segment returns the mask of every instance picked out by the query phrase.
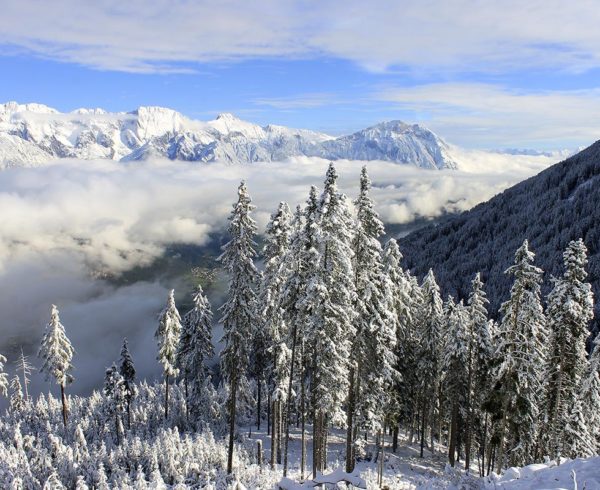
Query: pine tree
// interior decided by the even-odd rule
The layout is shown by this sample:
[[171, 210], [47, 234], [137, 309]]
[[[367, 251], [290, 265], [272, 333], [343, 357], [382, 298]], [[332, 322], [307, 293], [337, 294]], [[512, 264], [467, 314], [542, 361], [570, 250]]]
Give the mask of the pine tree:
[[65, 387], [73, 381], [73, 376], [69, 373], [73, 368], [71, 363], [74, 352], [72, 345], [66, 335], [64, 326], [60, 323], [59, 312], [56, 306], [52, 304], [51, 311], [51, 319], [47, 325], [38, 355], [42, 360], [43, 363], [40, 371], [46, 374], [46, 380], [53, 379], [60, 386], [62, 407], [63, 422], [66, 428], [67, 420], [67, 402], [65, 394]]
[[468, 399], [468, 380], [470, 345], [471, 341], [470, 337], [468, 312], [462, 303], [456, 304], [451, 296], [445, 306], [445, 316], [447, 320], [447, 331], [443, 362], [446, 374], [445, 381], [445, 390], [451, 405], [450, 439], [448, 453], [450, 464], [454, 467], [458, 441], [462, 439], [461, 435], [464, 431], [463, 423], [467, 409]]
[[352, 359], [349, 371], [349, 385], [347, 419], [347, 451], [346, 470], [351, 473], [354, 466], [353, 449], [354, 419], [355, 411], [361, 416], [360, 425], [367, 430], [379, 431], [383, 429], [385, 414], [390, 402], [390, 388], [395, 378], [395, 360], [396, 328], [393, 316], [389, 308], [391, 301], [388, 279], [383, 270], [382, 250], [379, 238], [384, 232], [384, 227], [375, 210], [370, 194], [371, 183], [365, 166], [361, 172], [359, 197], [355, 203], [358, 221], [353, 241], [355, 288], [358, 293], [355, 307], [358, 314], [356, 333], [352, 342]]
[[24, 408], [25, 404], [25, 400], [23, 394], [22, 388], [19, 377], [16, 374], [12, 379], [10, 384], [11, 392], [10, 403], [10, 407], [11, 411], [16, 412], [20, 412]]
[[174, 296], [174, 290], [171, 290], [168, 297], [166, 306], [159, 315], [159, 324], [155, 336], [157, 340], [159, 349], [157, 358], [163, 367], [163, 372], [165, 379], [165, 420], [168, 416], [169, 386], [169, 377], [178, 375], [179, 371], [176, 366], [176, 356], [181, 330], [181, 318], [176, 306]]
[[354, 222], [350, 213], [346, 197], [337, 190], [337, 175], [334, 165], [330, 164], [327, 173], [323, 192], [319, 201], [317, 247], [319, 257], [318, 266], [310, 279], [307, 293], [309, 306], [312, 312], [309, 325], [312, 356], [312, 378], [311, 395], [313, 403], [315, 434], [313, 438], [313, 473], [323, 470], [326, 464], [326, 452], [327, 428], [329, 423], [343, 423], [344, 417], [342, 406], [349, 388], [348, 377], [351, 355], [351, 340], [355, 333], [354, 318], [354, 305], [356, 301], [356, 291], [354, 281], [352, 242]]
[[[563, 255], [565, 271], [562, 278], [553, 279], [554, 286], [548, 297], [548, 305], [547, 314], [550, 331], [550, 347], [547, 362], [544, 406], [545, 414], [544, 448], [551, 457], [559, 457], [564, 454], [563, 447], [569, 448], [569, 456], [579, 456], [576, 451], [579, 441], [585, 441], [590, 438], [582, 432], [590, 432], [580, 424], [583, 420], [581, 405], [578, 401], [582, 379], [586, 371], [587, 363], [586, 341], [588, 334], [588, 325], [593, 317], [593, 297], [590, 284], [586, 282], [587, 249], [581, 239], [570, 242]], [[586, 447], [584, 451], [589, 453], [590, 448]], [[588, 442], [583, 442], [584, 446], [589, 446]]]
[[[318, 266], [319, 260], [319, 253], [317, 249], [319, 228], [318, 223], [318, 215], [319, 205], [316, 187], [312, 186], [304, 209], [297, 207], [291, 227], [290, 243], [283, 261], [285, 279], [282, 292], [282, 308], [284, 312], [284, 320], [292, 334], [292, 344], [294, 355], [290, 352], [290, 367], [295, 367], [295, 361], [292, 365], [291, 356], [299, 359], [299, 373], [298, 377], [300, 398], [299, 405], [301, 420], [301, 475], [304, 476], [306, 457], [305, 451], [307, 406], [308, 406], [306, 383], [312, 368], [311, 339], [309, 325], [315, 306], [309, 291], [308, 286]], [[288, 392], [294, 377], [291, 368], [288, 386]], [[284, 471], [287, 472], [286, 463], [287, 448], [284, 457]], [[289, 437], [286, 430], [286, 446]], [[295, 355], [298, 349], [300, 354]], [[292, 397], [287, 397], [290, 402]]]
[[[212, 342], [212, 310], [209, 300], [204, 294], [201, 285], [197, 285], [193, 295], [193, 307], [183, 318], [181, 334], [177, 354], [177, 363], [184, 376], [186, 399], [186, 404], [193, 408], [197, 408], [202, 395], [202, 388], [208, 373], [207, 363], [214, 355], [214, 350]], [[188, 384], [191, 389], [188, 393]]]
[[122, 377], [125, 391], [125, 396], [127, 411], [128, 428], [131, 429], [131, 404], [137, 393], [137, 388], [135, 384], [136, 370], [130, 352], [129, 352], [127, 339], [124, 339], [121, 354], [119, 372]]
[[415, 369], [413, 369], [413, 362], [415, 358], [415, 338], [412, 326], [414, 321], [412, 298], [412, 286], [408, 275], [401, 266], [402, 255], [395, 239], [391, 238], [386, 243], [383, 253], [383, 270], [386, 281], [388, 308], [392, 316], [392, 324], [395, 328], [396, 344], [395, 354], [396, 358], [395, 370], [398, 374], [392, 394], [390, 420], [393, 427], [393, 448], [396, 449], [398, 437], [399, 423], [410, 418], [412, 414], [414, 397]]
[[[479, 445], [482, 475], [485, 467], [485, 455], [488, 433], [488, 414], [484, 412], [483, 407], [488, 398], [490, 383], [490, 371], [492, 366], [494, 349], [487, 308], [488, 302], [480, 273], [477, 273], [473, 280], [468, 300], [469, 330], [470, 347], [469, 354], [469, 375], [468, 400], [466, 454], [470, 460], [472, 433], [475, 432], [476, 439]], [[469, 466], [465, 459], [465, 469]]]
[[[288, 204], [282, 201], [266, 226], [263, 254], [265, 267], [259, 292], [260, 316], [260, 324], [255, 332], [253, 351], [251, 358], [252, 369], [260, 387], [266, 379], [270, 397], [279, 399], [281, 403], [286, 403], [287, 390], [290, 380], [290, 367], [291, 351], [288, 345], [288, 326], [284, 317], [283, 292], [289, 264], [286, 261], [291, 231], [291, 216]], [[257, 425], [259, 424], [260, 410], [257, 414]], [[284, 473], [288, 469], [284, 467]], [[279, 411], [273, 414], [278, 415]]]
[[127, 402], [127, 394], [125, 382], [116, 365], [114, 364], [106, 370], [103, 393], [106, 398], [106, 405], [107, 415], [114, 417], [115, 423], [115, 432], [118, 445], [120, 442], [121, 436], [120, 421], [121, 413]]
[[541, 385], [539, 368], [544, 365], [545, 321], [540, 298], [540, 289], [543, 271], [533, 264], [535, 254], [529, 250], [527, 239], [515, 254], [515, 264], [507, 269], [506, 273], [515, 276], [509, 300], [501, 305], [502, 320], [499, 329], [496, 356], [500, 361], [495, 373], [496, 384], [494, 391], [500, 394], [501, 417], [498, 465], [498, 472], [503, 468], [505, 452], [509, 454], [509, 465], [514, 466], [522, 466], [532, 461], [537, 438]]
[[236, 412], [236, 400], [241, 379], [246, 374], [249, 360], [249, 342], [254, 336], [257, 321], [256, 316], [256, 289], [258, 278], [258, 273], [252, 260], [256, 255], [254, 238], [256, 231], [256, 225], [250, 214], [254, 208], [244, 182], [238, 187], [238, 201], [234, 205], [230, 218], [229, 233], [232, 239], [222, 247], [223, 252], [219, 259], [229, 274], [230, 278], [226, 302], [221, 308], [222, 316], [221, 321], [224, 332], [223, 339], [224, 347], [221, 353], [221, 369], [230, 386], [229, 415], [229, 439], [227, 472], [232, 473], [233, 457], [233, 446]]
[[441, 295], [433, 272], [430, 268], [421, 285], [422, 299], [418, 313], [420, 334], [418, 350], [418, 360], [417, 364], [420, 377], [419, 395], [421, 408], [421, 445], [420, 454], [422, 458], [425, 442], [425, 433], [426, 419], [429, 423], [431, 446], [432, 453], [434, 449], [435, 418], [439, 395], [442, 364], [442, 340], [444, 316]]

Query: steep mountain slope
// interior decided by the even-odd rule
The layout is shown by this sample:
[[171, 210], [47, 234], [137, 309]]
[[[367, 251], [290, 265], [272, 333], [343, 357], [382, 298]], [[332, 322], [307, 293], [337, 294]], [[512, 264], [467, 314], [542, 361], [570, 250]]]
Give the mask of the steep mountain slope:
[[337, 138], [308, 130], [299, 130], [273, 125], [261, 126], [241, 120], [230, 114], [221, 114], [214, 120], [206, 122], [192, 120], [173, 110], [159, 107], [141, 107], [130, 113], [109, 113], [100, 109], [81, 109], [65, 114], [40, 104], [19, 105], [13, 101], [0, 106], [0, 167], [15, 165], [31, 165], [58, 158], [137, 160], [159, 157], [185, 161], [245, 163], [260, 161], [281, 161], [296, 156], [317, 156], [327, 159], [382, 160], [428, 168], [456, 168], [456, 161], [451, 157], [446, 143], [426, 128], [397, 121], [382, 123], [350, 135]]
[[600, 186], [600, 141], [570, 158], [545, 170], [539, 174], [508, 189], [490, 200], [458, 216], [446, 219], [443, 223], [423, 228], [399, 240], [406, 259], [405, 265], [421, 277], [431, 266], [445, 293], [464, 299], [468, 293], [471, 279], [478, 270], [482, 273], [491, 302], [491, 310], [495, 314], [501, 302], [508, 297], [511, 280], [503, 272], [512, 262], [515, 250], [527, 237], [536, 256], [536, 263], [545, 270], [545, 292], [550, 288], [550, 276], [562, 274], [562, 252], [570, 240], [582, 237], [589, 250], [589, 279], [593, 285], [596, 301], [596, 330], [600, 314]]

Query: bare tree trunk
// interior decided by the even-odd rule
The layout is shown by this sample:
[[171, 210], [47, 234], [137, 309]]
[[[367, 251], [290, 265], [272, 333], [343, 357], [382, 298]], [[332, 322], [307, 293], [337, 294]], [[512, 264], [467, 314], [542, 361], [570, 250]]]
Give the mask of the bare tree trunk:
[[452, 409], [450, 431], [450, 437], [448, 451], [448, 457], [450, 465], [453, 467], [455, 466], [456, 442], [457, 438], [458, 422], [458, 409], [457, 402], [453, 400]]
[[425, 425], [426, 411], [427, 413], [425, 402], [425, 398], [422, 394], [422, 408], [421, 413], [420, 446], [420, 457], [423, 458], [424, 456], [425, 434]]
[[272, 421], [271, 434], [271, 468], [274, 469], [278, 461], [277, 460], [278, 437], [279, 433], [278, 426], [278, 420], [279, 412], [278, 408], [279, 400], [273, 400], [272, 405], [272, 412], [271, 417]]
[[185, 410], [186, 420], [189, 420], [189, 402], [188, 381], [187, 376], [184, 372], [183, 380], [184, 380], [185, 400]]
[[291, 413], [292, 386], [293, 382], [296, 353], [297, 329], [296, 321], [294, 323], [292, 338], [292, 349], [290, 373], [287, 392], [286, 423], [286, 429], [284, 452], [284, 463], [283, 476], [287, 477], [288, 461], [288, 450], [290, 434]]
[[64, 383], [61, 383], [60, 387], [61, 391], [62, 411], [63, 421], [65, 429], [67, 425], [68, 410], [67, 412], [67, 402], [66, 398], [65, 391]]
[[117, 445], [120, 445], [120, 435], [119, 422], [119, 418], [118, 411], [116, 411], [115, 416], [115, 427], [116, 431]]
[[504, 449], [505, 444], [504, 440], [506, 431], [508, 403], [505, 401], [503, 408], [503, 415], [499, 441], [499, 448], [498, 461], [497, 472], [500, 473], [504, 462], [504, 453], [505, 447]]
[[467, 406], [466, 423], [465, 446], [465, 470], [470, 471], [471, 454], [472, 424], [472, 416], [473, 418], [471, 398], [472, 384], [472, 342], [469, 342], [469, 349], [468, 358], [469, 360], [467, 386]]
[[270, 390], [268, 390], [267, 401], [267, 435], [271, 435], [272, 425], [272, 415], [271, 410], [272, 406], [271, 395]]
[[259, 378], [257, 385], [257, 391], [258, 389], [257, 398], [257, 431], [260, 431], [261, 419], [261, 402], [262, 386], [262, 382]]
[[301, 459], [300, 478], [302, 482], [304, 478], [306, 460], [306, 444], [305, 423], [306, 415], [305, 392], [305, 383], [304, 360], [304, 348], [302, 345], [302, 357], [303, 361], [302, 365], [301, 384], [301, 442], [302, 446], [301, 453]]
[[328, 438], [327, 419], [324, 413], [321, 420], [321, 436], [322, 442], [321, 457], [322, 455], [321, 471], [324, 472], [327, 467], [327, 456]]
[[169, 376], [167, 373], [165, 376], [165, 420], [166, 420], [168, 416], [168, 412], [169, 392]]
[[355, 371], [354, 366], [352, 366], [349, 373], [350, 382], [349, 385], [348, 397], [347, 418], [346, 450], [346, 473], [350, 473], [354, 470], [355, 462], [353, 455], [353, 442], [354, 428], [353, 424], [355, 405]]
[[397, 422], [393, 428], [392, 438], [393, 436], [392, 448], [392, 452], [396, 453], [398, 445], [399, 427]]
[[230, 474], [232, 473], [233, 460], [234, 438], [236, 411], [237, 394], [238, 384], [237, 373], [231, 380], [231, 387], [229, 407], [229, 439], [228, 454], [227, 473]]

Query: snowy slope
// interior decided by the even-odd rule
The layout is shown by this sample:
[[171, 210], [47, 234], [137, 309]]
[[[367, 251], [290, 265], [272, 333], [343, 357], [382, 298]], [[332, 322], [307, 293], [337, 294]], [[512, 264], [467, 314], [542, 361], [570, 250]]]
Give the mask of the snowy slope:
[[534, 464], [520, 468], [511, 468], [505, 471], [501, 476], [493, 475], [485, 479], [485, 489], [525, 490], [530, 489], [590, 489], [600, 489], [600, 457], [595, 457], [586, 459], [564, 460], [558, 466], [554, 460], [546, 464]]
[[295, 156], [319, 157], [332, 160], [381, 160], [436, 169], [457, 168], [457, 161], [451, 156], [447, 143], [425, 128], [396, 121], [381, 123], [350, 135], [336, 138], [322, 133], [273, 125], [263, 127], [237, 118], [229, 113], [221, 114], [214, 120], [206, 122], [192, 120], [171, 109], [158, 107], [141, 107], [131, 113], [109, 113], [101, 109], [81, 109], [65, 114], [40, 104], [20, 104], [10, 102], [0, 106], [0, 167], [19, 165], [36, 165], [55, 158], [141, 160], [156, 157], [187, 161], [245, 163], [261, 161], [282, 161]]

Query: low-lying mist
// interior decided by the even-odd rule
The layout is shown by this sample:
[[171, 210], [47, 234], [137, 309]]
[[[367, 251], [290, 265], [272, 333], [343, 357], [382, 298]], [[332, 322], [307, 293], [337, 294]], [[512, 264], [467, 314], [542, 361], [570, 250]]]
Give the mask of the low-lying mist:
[[[284, 200], [292, 207], [305, 201], [310, 185], [321, 186], [328, 162], [320, 159], [297, 158], [283, 163], [252, 164], [241, 166], [156, 161], [127, 164], [103, 161], [62, 161], [38, 168], [13, 168], [0, 173], [0, 309], [1, 329], [0, 352], [8, 357], [7, 370], [13, 373], [16, 356], [22, 347], [37, 366], [37, 349], [53, 303], [59, 307], [61, 319], [76, 350], [74, 360], [76, 380], [70, 389], [71, 393], [84, 393], [101, 386], [105, 368], [118, 358], [123, 337], [128, 337], [140, 379], [160, 376], [153, 335], [156, 328], [156, 317], [165, 302], [168, 289], [175, 288], [178, 300], [187, 297], [189, 282], [173, 275], [157, 274], [121, 281], [117, 280], [135, 269], [150, 269], [169, 247], [179, 244], [207, 246], [215, 235], [222, 235], [240, 179], [245, 179], [257, 209], [254, 214], [261, 232], [278, 202]], [[426, 170], [384, 162], [371, 162], [367, 164], [379, 213], [387, 223], [406, 224], [418, 217], [435, 217], [445, 213], [465, 210], [547, 166], [549, 162], [544, 160], [535, 164], [495, 166], [493, 170], [472, 172]], [[340, 187], [353, 199], [356, 195], [361, 162], [339, 161]], [[208, 292], [214, 308], [220, 306], [223, 289], [223, 275]], [[33, 378], [33, 392], [48, 388], [37, 373]], [[221, 337], [215, 327], [215, 343]]]

